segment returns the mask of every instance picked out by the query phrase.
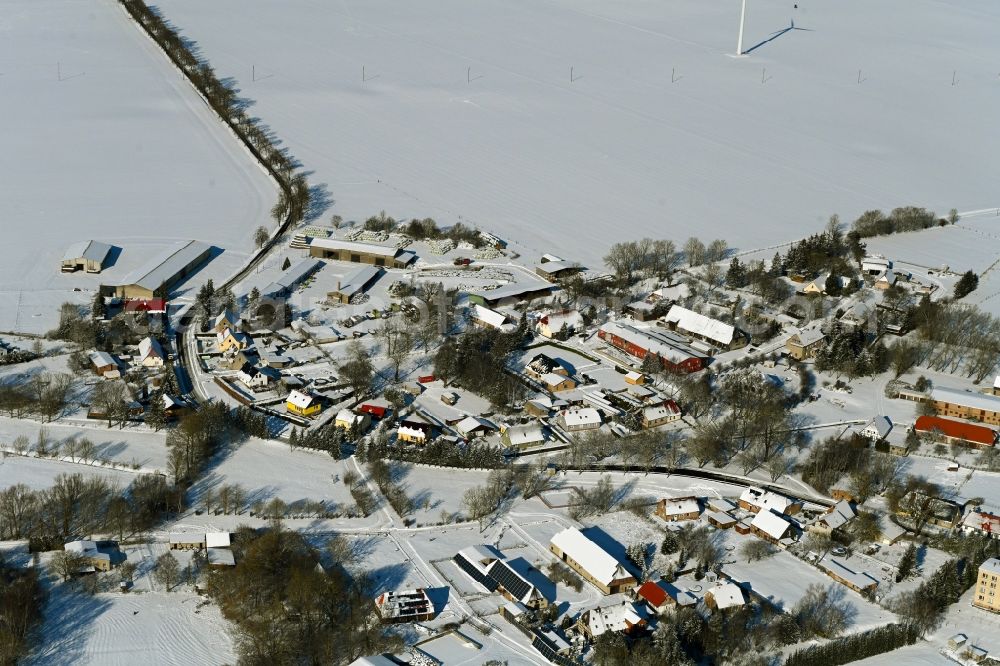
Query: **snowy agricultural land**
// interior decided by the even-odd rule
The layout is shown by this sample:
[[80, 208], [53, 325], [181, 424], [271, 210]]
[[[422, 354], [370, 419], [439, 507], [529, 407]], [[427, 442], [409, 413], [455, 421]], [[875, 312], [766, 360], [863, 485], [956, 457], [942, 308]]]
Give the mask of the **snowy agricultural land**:
[[[113, 283], [181, 241], [197, 239], [225, 250], [191, 281], [226, 277], [243, 264], [252, 248], [252, 231], [260, 224], [269, 224], [269, 213], [277, 189], [158, 48], [128, 18], [115, 0], [13, 0], [5, 2], [0, 27], [0, 140], [8, 157], [0, 174], [0, 227], [5, 233], [0, 255], [0, 329], [42, 333], [55, 325], [61, 301], [90, 302], [99, 283]], [[60, 260], [70, 244], [91, 238], [116, 246], [107, 268], [102, 274], [60, 273]]]
[[331, 193], [334, 213], [361, 220], [383, 209], [397, 217], [433, 217], [444, 225], [463, 220], [517, 241], [526, 255], [550, 251], [597, 266], [612, 237], [725, 237], [734, 247], [755, 249], [815, 232], [834, 211], [849, 220], [865, 209], [914, 204], [944, 212], [996, 206], [1000, 137], [990, 116], [1000, 99], [995, 63], [1000, 48], [991, 29], [1000, 21], [1000, 6], [986, 0], [802, 1], [798, 3], [749, 2], [745, 43], [749, 57], [734, 58], [740, 2], [597, 0], [422, 2], [344, 0], [338, 3], [165, 0], [158, 5], [223, 76], [233, 76], [260, 116]]

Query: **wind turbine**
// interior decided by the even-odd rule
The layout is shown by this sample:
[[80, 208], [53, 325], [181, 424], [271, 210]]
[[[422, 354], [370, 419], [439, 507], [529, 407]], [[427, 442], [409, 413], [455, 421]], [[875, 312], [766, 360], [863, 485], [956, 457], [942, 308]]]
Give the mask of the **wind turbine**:
[[744, 56], [743, 47], [743, 39], [745, 22], [746, 6], [746, 0], [742, 0], [741, 7], [740, 25], [739, 27], [738, 40], [736, 54], [738, 56]]

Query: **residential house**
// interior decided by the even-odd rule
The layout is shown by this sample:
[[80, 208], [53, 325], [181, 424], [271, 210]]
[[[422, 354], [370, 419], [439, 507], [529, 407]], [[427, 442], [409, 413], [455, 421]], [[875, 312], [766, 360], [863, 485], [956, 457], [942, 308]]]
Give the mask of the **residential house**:
[[540, 317], [536, 326], [537, 334], [550, 339], [563, 339], [583, 329], [583, 317], [577, 310], [564, 310], [555, 312], [550, 312]]
[[547, 440], [544, 429], [541, 423], [537, 422], [513, 426], [501, 426], [501, 440], [506, 447], [522, 450], [543, 445]]
[[898, 279], [897, 276], [893, 270], [889, 269], [876, 279], [873, 287], [880, 290], [886, 290], [896, 285]]
[[635, 585], [636, 580], [624, 565], [587, 537], [576, 528], [570, 527], [556, 534], [550, 542], [550, 550], [554, 555], [573, 569], [585, 579], [605, 594], [615, 594]]
[[858, 302], [848, 308], [840, 318], [839, 321], [843, 324], [856, 329], [866, 326], [875, 315], [875, 310], [863, 302]]
[[603, 422], [600, 414], [595, 408], [576, 408], [563, 410], [559, 414], [557, 419], [562, 427], [569, 432], [573, 432], [596, 429], [600, 428]]
[[827, 510], [827, 511], [808, 526], [808, 531], [830, 535], [835, 531], [843, 527], [857, 516], [857, 512], [850, 502], [846, 500], [841, 500]]
[[572, 379], [564, 375], [554, 372], [550, 372], [541, 376], [539, 380], [544, 387], [549, 391], [553, 393], [571, 390], [576, 387], [576, 382]]
[[705, 593], [705, 605], [709, 608], [715, 610], [723, 611], [744, 606], [747, 602], [743, 589], [737, 584], [730, 582], [719, 582]]
[[706, 520], [709, 524], [719, 529], [727, 529], [736, 525], [738, 521], [737, 519], [727, 512], [722, 511], [712, 510], [705, 513]]
[[1000, 612], [1000, 558], [990, 558], [982, 563], [978, 570], [978, 576], [974, 588], [974, 593], [972, 604], [977, 608], [994, 612]]
[[648, 406], [642, 409], [642, 426], [647, 429], [655, 427], [680, 420], [681, 416], [681, 411], [677, 404], [672, 400], [667, 400], [661, 404]]
[[862, 272], [867, 275], [876, 277], [880, 276], [893, 267], [893, 262], [880, 255], [871, 255], [863, 258], [862, 263]]
[[115, 358], [109, 353], [102, 351], [94, 351], [88, 356], [95, 373], [100, 376], [106, 376], [110, 373], [118, 373], [118, 364]]
[[978, 509], [973, 509], [966, 514], [963, 518], [960, 528], [965, 534], [984, 535], [991, 538], [1000, 539], [1000, 515]]
[[371, 417], [366, 413], [357, 413], [349, 409], [344, 408], [339, 411], [335, 417], [334, 426], [350, 432], [364, 433], [370, 425], [371, 421]]
[[493, 425], [484, 419], [473, 416], [467, 416], [456, 424], [455, 428], [464, 438], [469, 439], [487, 434], [491, 432], [495, 429]]
[[632, 592], [636, 601], [643, 602], [656, 614], [661, 614], [670, 608], [675, 602], [666, 589], [655, 581], [646, 581]]
[[906, 530], [893, 521], [886, 514], [878, 514], [877, 518], [879, 534], [878, 539], [884, 545], [893, 545], [906, 535]]
[[205, 533], [179, 533], [179, 534], [169, 534], [169, 550], [203, 550], [206, 546], [206, 537]]
[[225, 353], [243, 350], [249, 346], [249, 338], [245, 334], [237, 332], [230, 328], [226, 328], [223, 332], [217, 334], [217, 347], [220, 352]]
[[160, 368], [164, 366], [165, 360], [165, 355], [161, 346], [157, 340], [151, 337], [147, 337], [140, 341], [138, 349], [138, 361], [143, 367], [152, 368]]
[[981, 448], [996, 446], [998, 439], [998, 431], [987, 426], [936, 416], [925, 416], [918, 417], [914, 425], [914, 431], [930, 434], [935, 438], [950, 444], [955, 443]]
[[844, 561], [835, 557], [826, 556], [818, 564], [819, 568], [825, 572], [828, 576], [855, 591], [863, 594], [873, 592], [878, 586], [878, 579], [862, 571], [856, 571]]
[[237, 330], [240, 319], [237, 315], [230, 310], [226, 309], [215, 317], [212, 331], [218, 335], [224, 332], [228, 329]]
[[219, 366], [229, 370], [238, 371], [250, 362], [248, 356], [241, 352], [236, 352], [234, 355], [224, 357], [219, 361]]
[[638, 300], [626, 304], [623, 309], [624, 313], [630, 316], [636, 321], [643, 322], [654, 320], [663, 315], [669, 306], [665, 303], [661, 302], [652, 302], [648, 300]]
[[825, 342], [825, 335], [818, 326], [814, 326], [801, 329], [789, 337], [785, 344], [786, 351], [790, 357], [800, 361], [815, 357], [817, 352], [820, 350]]
[[532, 358], [525, 367], [525, 373], [537, 379], [539, 379], [547, 374], [557, 374], [565, 376], [569, 376], [569, 370], [557, 360], [543, 353], [539, 353]]
[[658, 503], [655, 511], [656, 515], [665, 521], [670, 522], [674, 522], [694, 520], [698, 519], [701, 513], [701, 507], [697, 498], [693, 496], [688, 497], [670, 498], [661, 498]]
[[590, 609], [586, 610], [579, 616], [576, 625], [580, 632], [592, 641], [604, 634], [610, 632], [632, 636], [645, 631], [648, 625], [647, 614], [643, 607], [626, 598], [616, 598]]
[[693, 311], [678, 305], [673, 305], [662, 321], [672, 330], [679, 331], [691, 337], [698, 339], [725, 350], [731, 349], [736, 341], [736, 329], [731, 325]]
[[264, 368], [259, 368], [248, 362], [241, 367], [237, 374], [237, 379], [248, 388], [254, 391], [264, 390], [268, 388], [276, 377]]
[[761, 510], [754, 517], [750, 524], [750, 532], [756, 536], [764, 540], [776, 545], [791, 534], [794, 528], [793, 523], [784, 515], [771, 510]]
[[433, 427], [431, 423], [416, 413], [414, 413], [400, 420], [400, 424], [397, 429], [397, 439], [402, 442], [418, 444], [424, 444], [431, 438]]
[[529, 608], [536, 609], [545, 608], [549, 602], [534, 585], [518, 572], [493, 548], [481, 545], [467, 547], [458, 552], [453, 559], [460, 569], [490, 592], [497, 592], [509, 600], [520, 603]]
[[868, 422], [860, 432], [862, 436], [874, 442], [877, 442], [885, 439], [893, 428], [893, 424], [887, 416], [879, 415]]
[[286, 401], [286, 410], [290, 413], [300, 416], [309, 417], [313, 417], [319, 414], [322, 410], [322, 406], [319, 400], [315, 397], [309, 394], [296, 390], [292, 390], [288, 395]]
[[81, 567], [77, 573], [92, 573], [96, 571], [108, 572], [116, 565], [127, 558], [120, 552], [115, 542], [99, 542], [91, 540], [78, 540], [64, 544], [64, 550], [78, 556], [81, 561]]
[[509, 316], [503, 313], [477, 304], [473, 304], [470, 310], [470, 317], [473, 324], [482, 328], [488, 328], [498, 330], [504, 332], [510, 332], [516, 329], [516, 325]]
[[772, 510], [781, 514], [794, 515], [802, 509], [802, 503], [770, 491], [766, 491], [758, 487], [750, 486], [739, 497], [738, 504], [742, 509], [756, 513], [762, 510]]
[[625, 374], [624, 379], [625, 383], [634, 386], [640, 386], [645, 384], [646, 378], [643, 373], [636, 371], [630, 371]]
[[930, 390], [929, 399], [939, 416], [963, 418], [974, 420], [993, 425], [1000, 425], [1000, 397], [981, 393], [940, 387], [935, 386]]
[[394, 592], [385, 592], [378, 596], [375, 601], [376, 610], [383, 623], [398, 623], [427, 621], [435, 617], [435, 606], [424, 588]]

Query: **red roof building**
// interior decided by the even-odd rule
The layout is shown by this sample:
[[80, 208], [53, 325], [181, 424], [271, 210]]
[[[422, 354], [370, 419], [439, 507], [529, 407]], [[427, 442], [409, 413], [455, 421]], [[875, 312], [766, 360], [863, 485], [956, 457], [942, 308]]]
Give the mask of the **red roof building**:
[[161, 314], [165, 313], [167, 304], [165, 299], [161, 298], [154, 298], [150, 299], [127, 299], [124, 304], [124, 308], [125, 312], [140, 312], [157, 313]]
[[418, 383], [423, 384], [431, 383], [437, 380], [434, 375], [427, 375], [418, 377]]
[[668, 601], [672, 601], [666, 591], [659, 585], [652, 581], [647, 581], [640, 586], [636, 591], [636, 597], [647, 602], [653, 609], [658, 611], [667, 605]]
[[389, 410], [388, 406], [377, 404], [379, 403], [368, 402], [360, 405], [357, 409], [358, 412], [368, 414], [378, 419], [383, 419]]
[[914, 426], [917, 432], [938, 433], [940, 437], [946, 440], [970, 444], [979, 447], [995, 446], [997, 439], [997, 431], [989, 427], [972, 423], [936, 416], [919, 416]]

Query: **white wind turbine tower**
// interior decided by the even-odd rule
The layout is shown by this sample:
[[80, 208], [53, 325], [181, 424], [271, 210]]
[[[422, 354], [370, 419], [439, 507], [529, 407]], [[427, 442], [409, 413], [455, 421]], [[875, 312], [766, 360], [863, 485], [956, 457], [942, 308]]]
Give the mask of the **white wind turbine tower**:
[[746, 0], [742, 0], [741, 7], [740, 25], [739, 26], [738, 41], [736, 53], [737, 56], [743, 56], [743, 39], [745, 22], [746, 6]]

